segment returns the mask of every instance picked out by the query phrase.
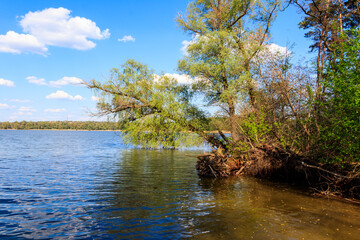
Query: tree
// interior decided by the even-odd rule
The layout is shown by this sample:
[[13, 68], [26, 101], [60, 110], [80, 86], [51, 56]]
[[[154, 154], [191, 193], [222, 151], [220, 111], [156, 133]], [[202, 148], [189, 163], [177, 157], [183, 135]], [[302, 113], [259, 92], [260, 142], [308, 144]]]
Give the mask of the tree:
[[[331, 60], [332, 53], [335, 49], [332, 45], [338, 45], [342, 39], [340, 36], [344, 31], [359, 25], [360, 23], [360, 11], [359, 0], [350, 0], [346, 1], [340, 0], [290, 0], [290, 2], [297, 6], [305, 15], [303, 21], [299, 22], [299, 27], [309, 31], [304, 35], [313, 40], [313, 44], [310, 47], [311, 51], [317, 51], [316, 64], [317, 79], [316, 83], [315, 96], [317, 102], [322, 99], [322, 95], [325, 91], [326, 86], [324, 76], [326, 62]], [[314, 104], [315, 110], [318, 115], [318, 105]]]
[[[129, 59], [121, 68], [113, 68], [108, 82], [102, 83], [94, 80], [87, 84], [88, 87], [98, 92], [102, 99], [98, 103], [99, 115], [107, 115], [111, 114], [115, 117], [122, 123], [124, 140], [133, 144], [145, 147], [178, 147], [192, 145], [194, 141], [198, 141], [197, 136], [210, 143], [212, 146], [226, 148], [225, 144], [216, 136], [206, 132], [210, 123], [203, 112], [191, 103], [193, 95], [189, 90], [189, 86], [177, 84], [176, 80], [170, 77], [157, 75], [145, 65], [139, 63]], [[198, 135], [196, 136], [187, 134], [187, 130]]]
[[318, 144], [323, 159], [327, 161], [344, 162], [360, 161], [360, 94], [360, 63], [359, 59], [360, 53], [360, 34], [359, 29], [353, 29], [345, 32], [342, 36], [343, 42], [335, 47], [332, 56], [333, 61], [329, 62], [327, 66], [326, 77], [327, 91], [325, 95], [327, 99], [322, 105], [321, 135]]
[[271, 140], [272, 144], [280, 143], [284, 148], [288, 148], [297, 152], [304, 152], [310, 148], [313, 133], [311, 124], [312, 120], [312, 106], [314, 101], [312, 72], [306, 65], [296, 64], [292, 64], [292, 53], [287, 49], [283, 49], [280, 52], [270, 48], [267, 51], [263, 50], [260, 56], [255, 58], [254, 65], [253, 76], [259, 84], [259, 97], [261, 104], [258, 105], [262, 110], [265, 118], [263, 122], [272, 127], [266, 137]]
[[[125, 131], [124, 138], [131, 143], [148, 147], [177, 147], [188, 143], [189, 135], [183, 132], [188, 131], [194, 133], [217, 148], [228, 149], [230, 145], [235, 145], [240, 139], [240, 134], [237, 123], [239, 103], [249, 102], [254, 109], [257, 103], [256, 86], [251, 76], [251, 68], [252, 60], [261, 50], [268, 38], [270, 26], [280, 6], [279, 0], [273, 0], [261, 2], [250, 0], [243, 1], [237, 0], [197, 0], [189, 4], [186, 16], [180, 15], [177, 22], [186, 31], [195, 35], [195, 40], [187, 47], [187, 56], [179, 62], [179, 71], [193, 77], [195, 83], [190, 86], [180, 85], [175, 80], [165, 76], [157, 76], [145, 66], [132, 60], [128, 61], [119, 69], [113, 69], [109, 80], [105, 84], [95, 81], [89, 82], [88, 87], [97, 90], [102, 97], [102, 101], [98, 105], [101, 114], [105, 115], [112, 114], [117, 117], [119, 121], [123, 122]], [[193, 104], [192, 99], [200, 93], [205, 95], [209, 105], [214, 105], [222, 107], [224, 111], [224, 116], [231, 126], [231, 138], [226, 137], [218, 127], [216, 135], [205, 132], [210, 128], [210, 116]]]
[[[259, 53], [269, 37], [269, 32], [270, 26], [281, 6], [281, 2], [277, 0], [271, 1], [257, 1], [247, 0], [243, 1], [237, 0], [198, 0], [189, 4], [186, 16], [180, 15], [177, 20], [180, 26], [187, 32], [193, 35], [194, 39], [187, 48], [187, 54], [179, 63], [179, 70], [183, 73], [187, 74], [193, 77], [196, 81], [193, 87], [193, 91], [205, 94], [208, 105], [221, 107], [223, 116], [228, 120], [231, 130], [231, 138], [228, 144], [235, 145], [241, 138], [241, 131], [238, 127], [238, 115], [239, 105], [249, 103], [255, 110], [257, 106], [256, 83], [251, 75], [252, 62], [255, 56]], [[220, 128], [218, 131], [221, 134]]]

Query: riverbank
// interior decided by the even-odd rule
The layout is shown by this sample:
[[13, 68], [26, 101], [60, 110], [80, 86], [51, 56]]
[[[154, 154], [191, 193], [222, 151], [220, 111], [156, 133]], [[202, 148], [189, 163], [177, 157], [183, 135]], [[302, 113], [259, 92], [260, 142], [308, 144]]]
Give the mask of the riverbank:
[[360, 204], [360, 177], [359, 172], [354, 171], [352, 166], [329, 164], [322, 164], [293, 152], [270, 145], [263, 145], [244, 153], [232, 155], [218, 151], [198, 156], [198, 160], [196, 166], [199, 176], [205, 177], [218, 178], [227, 177], [237, 175], [242, 175], [281, 182], [285, 182], [306, 188], [314, 194], [333, 198], [342, 199], [353, 203]]

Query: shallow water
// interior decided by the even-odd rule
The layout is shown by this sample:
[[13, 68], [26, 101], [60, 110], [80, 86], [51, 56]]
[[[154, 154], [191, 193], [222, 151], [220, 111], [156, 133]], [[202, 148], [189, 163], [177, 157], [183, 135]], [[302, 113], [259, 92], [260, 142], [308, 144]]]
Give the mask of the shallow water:
[[337, 201], [311, 197], [286, 185], [271, 183], [250, 178], [208, 179], [199, 179], [196, 174], [194, 156], [200, 151], [167, 151], [141, 150], [129, 147], [123, 144], [118, 132], [48, 131], [10, 131], [0, 130], [0, 238], [9, 239], [178, 239], [186, 238], [201, 239], [360, 239], [360, 207]]

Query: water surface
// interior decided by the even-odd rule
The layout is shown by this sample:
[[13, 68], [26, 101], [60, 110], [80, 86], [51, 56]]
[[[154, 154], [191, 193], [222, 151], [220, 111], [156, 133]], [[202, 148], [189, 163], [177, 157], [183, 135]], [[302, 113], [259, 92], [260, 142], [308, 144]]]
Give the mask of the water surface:
[[195, 239], [360, 239], [360, 207], [337, 201], [311, 197], [286, 185], [271, 183], [250, 178], [208, 179], [199, 179], [196, 174], [194, 157], [200, 151], [171, 151], [141, 150], [124, 145], [118, 132], [56, 131], [12, 131], [0, 130], [0, 238], [9, 239], [180, 239], [188, 238]]

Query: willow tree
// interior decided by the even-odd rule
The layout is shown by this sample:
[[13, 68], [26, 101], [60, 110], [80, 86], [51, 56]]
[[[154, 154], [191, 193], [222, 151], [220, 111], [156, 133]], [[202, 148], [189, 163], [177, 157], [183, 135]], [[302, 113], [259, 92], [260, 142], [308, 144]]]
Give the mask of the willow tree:
[[192, 90], [203, 93], [206, 97], [207, 105], [221, 107], [223, 117], [228, 120], [231, 130], [231, 140], [227, 144], [236, 144], [241, 138], [241, 132], [238, 128], [238, 116], [240, 105], [249, 104], [252, 109], [257, 109], [257, 84], [252, 77], [251, 73], [253, 60], [267, 43], [270, 26], [281, 6], [280, 0], [259, 1], [247, 0], [197, 0], [189, 5], [185, 15], [180, 15], [177, 20], [180, 26], [188, 33], [192, 34], [194, 38], [187, 47], [187, 54], [179, 63], [179, 70], [183, 73], [192, 76], [195, 80]]
[[112, 115], [122, 124], [124, 140], [129, 143], [143, 147], [156, 148], [160, 147], [169, 148], [173, 148], [192, 145], [200, 140], [209, 142], [213, 146], [219, 148], [226, 148], [225, 144], [218, 137], [211, 134], [206, 131], [209, 127], [209, 121], [204, 112], [192, 103], [193, 94], [187, 85], [178, 84], [175, 79], [165, 75], [161, 76], [157, 75], [145, 65], [144, 65], [133, 60], [129, 60], [119, 68], [112, 69], [109, 78], [106, 82], [101, 82], [94, 80], [87, 84], [88, 87], [95, 90], [100, 99], [97, 105], [99, 111], [96, 115]]
[[[253, 0], [196, 0], [188, 6], [186, 16], [180, 15], [178, 19], [179, 25], [186, 31], [194, 35], [194, 39], [187, 49], [187, 54], [179, 63], [179, 70], [195, 79], [192, 85], [179, 85], [174, 78], [156, 75], [144, 65], [131, 60], [126, 63], [119, 69], [113, 69], [109, 81], [102, 83], [94, 80], [87, 85], [91, 88], [97, 90], [102, 99], [98, 105], [101, 114], [105, 115], [112, 114], [123, 124], [125, 138], [128, 142], [145, 147], [177, 147], [189, 144], [189, 132], [195, 133], [199, 138], [208, 142], [215, 147], [226, 149], [240, 140], [240, 136], [237, 126], [237, 109], [240, 103], [249, 102], [252, 107], [256, 109], [256, 84], [251, 77], [251, 68], [252, 60], [259, 52], [268, 39], [270, 26], [280, 6], [279, 0], [270, 0], [262, 2]], [[225, 117], [231, 124], [231, 138], [229, 138], [218, 128], [218, 134], [208, 134], [210, 116], [193, 104], [193, 99], [200, 94], [206, 96], [207, 104], [219, 106], [226, 112]]]

